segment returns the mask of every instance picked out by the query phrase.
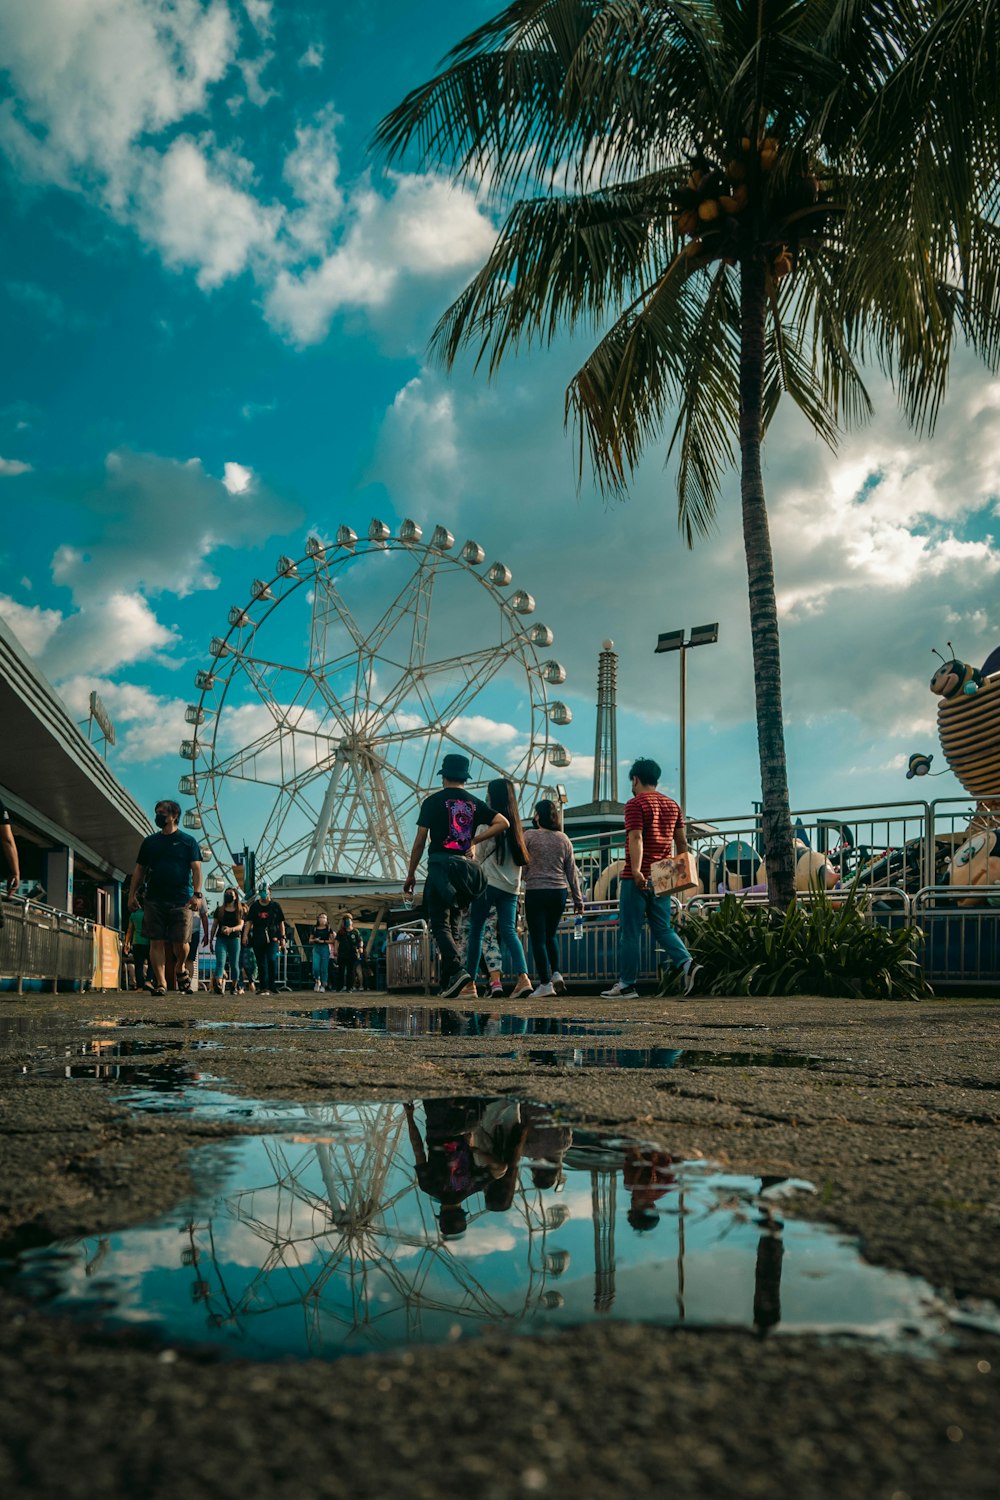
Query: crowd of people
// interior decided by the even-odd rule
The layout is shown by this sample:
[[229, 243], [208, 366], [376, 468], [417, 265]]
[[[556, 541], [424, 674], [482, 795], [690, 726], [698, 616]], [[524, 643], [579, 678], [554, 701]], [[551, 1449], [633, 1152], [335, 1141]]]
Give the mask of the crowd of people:
[[[442, 998], [478, 999], [477, 977], [485, 959], [490, 996], [502, 995], [502, 967], [515, 977], [510, 999], [543, 998], [565, 993], [557, 934], [568, 904], [582, 917], [584, 901], [571, 842], [561, 828], [561, 806], [547, 798], [536, 803], [529, 827], [522, 827], [514, 783], [503, 776], [488, 783], [485, 801], [466, 790], [471, 764], [465, 755], [448, 753], [440, 768], [442, 787], [422, 801], [403, 892], [406, 899], [414, 897], [418, 865], [427, 854], [423, 906], [440, 958]], [[199, 952], [215, 952], [213, 989], [272, 994], [278, 986], [278, 968], [295, 932], [265, 882], [247, 904], [236, 886], [228, 887], [210, 919], [202, 887], [201, 847], [180, 829], [180, 804], [166, 798], [155, 806], [156, 831], [143, 841], [132, 877], [125, 949], [134, 966], [136, 986], [160, 996], [171, 986], [186, 994], [197, 988]], [[687, 852], [683, 815], [677, 803], [659, 791], [660, 766], [646, 758], [635, 761], [629, 773], [632, 795], [625, 808], [626, 854], [619, 881], [619, 975], [603, 997], [635, 999], [642, 928], [648, 922], [657, 945], [683, 974], [685, 993], [694, 991], [699, 970], [671, 922], [671, 896], [652, 889], [651, 866], [675, 852]], [[305, 939], [314, 991], [363, 989], [364, 939], [346, 914], [335, 932], [323, 911], [317, 914]], [[517, 921], [522, 900], [535, 976], [532, 980]]]

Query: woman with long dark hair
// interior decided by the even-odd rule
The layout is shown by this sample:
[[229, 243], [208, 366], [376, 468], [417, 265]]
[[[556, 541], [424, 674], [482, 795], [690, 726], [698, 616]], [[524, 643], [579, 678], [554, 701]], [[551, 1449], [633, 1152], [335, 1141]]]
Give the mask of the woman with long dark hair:
[[[509, 826], [493, 838], [483, 841], [479, 848], [477, 859], [487, 879], [486, 889], [473, 901], [470, 910], [465, 969], [473, 976], [477, 973], [481, 956], [483, 933], [490, 910], [496, 910], [498, 934], [501, 948], [517, 978], [510, 999], [520, 999], [530, 994], [532, 986], [526, 970], [526, 962], [522, 944], [516, 930], [516, 915], [523, 870], [529, 861], [513, 783], [508, 778], [499, 778], [489, 782], [486, 800], [491, 809], [505, 816]], [[474, 980], [460, 992], [459, 998], [477, 996]]]
[[559, 957], [556, 933], [570, 894], [577, 914], [583, 912], [583, 900], [571, 842], [561, 830], [560, 811], [556, 803], [546, 799], [537, 803], [533, 817], [533, 827], [525, 831], [525, 842], [532, 862], [525, 874], [525, 911], [535, 965], [539, 983], [531, 998], [540, 998], [565, 993], [566, 985], [558, 968]]

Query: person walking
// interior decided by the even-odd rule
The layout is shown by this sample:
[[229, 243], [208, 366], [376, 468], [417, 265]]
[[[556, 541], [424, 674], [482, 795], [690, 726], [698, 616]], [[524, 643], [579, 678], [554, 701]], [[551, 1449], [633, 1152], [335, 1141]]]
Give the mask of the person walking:
[[208, 909], [204, 896], [202, 894], [198, 908], [193, 911], [191, 942], [189, 946], [188, 965], [191, 977], [191, 992], [196, 992], [200, 989], [199, 970], [199, 954], [203, 945], [208, 948], [210, 944], [210, 935]]
[[0, 802], [0, 850], [2, 850], [7, 870], [6, 882], [3, 888], [7, 895], [13, 895], [20, 883], [20, 875], [19, 858], [8, 809]]
[[441, 996], [450, 999], [473, 980], [460, 959], [461, 915], [485, 886], [485, 878], [471, 860], [474, 846], [508, 829], [507, 818], [464, 789], [471, 773], [469, 758], [457, 753], [445, 754], [440, 769], [442, 788], [423, 800], [403, 891], [404, 897], [413, 895], [417, 867], [429, 840], [428, 870], [422, 899], [441, 959]]
[[537, 803], [533, 816], [533, 826], [525, 831], [525, 842], [531, 862], [524, 871], [525, 913], [538, 983], [530, 998], [542, 998], [565, 993], [566, 984], [558, 968], [559, 956], [556, 935], [569, 895], [577, 914], [583, 913], [583, 900], [571, 842], [560, 827], [560, 810], [556, 803], [546, 799]]
[[644, 920], [648, 921], [656, 945], [665, 951], [670, 962], [685, 973], [684, 994], [692, 994], [700, 969], [671, 924], [671, 895], [654, 895], [650, 883], [651, 865], [675, 852], [688, 852], [683, 812], [677, 803], [657, 790], [662, 770], [654, 759], [638, 758], [628, 772], [633, 796], [625, 805], [626, 853], [619, 884], [619, 980], [601, 995], [609, 999], [637, 999], [636, 981], [638, 976], [640, 937]]
[[[532, 986], [526, 970], [524, 950], [516, 928], [516, 917], [523, 869], [530, 863], [513, 784], [508, 778], [499, 778], [488, 783], [487, 802], [490, 808], [504, 816], [509, 827], [491, 839], [482, 842], [477, 860], [487, 880], [486, 888], [470, 905], [465, 968], [472, 977], [477, 975], [481, 959], [484, 929], [490, 912], [495, 910], [500, 946], [511, 970], [517, 977], [510, 998], [515, 1001], [531, 994]], [[479, 998], [474, 978], [459, 994], [458, 998]], [[492, 972], [490, 978], [491, 995], [496, 996]]]
[[358, 971], [363, 939], [359, 931], [355, 928], [351, 914], [345, 914], [336, 935], [337, 953], [337, 989], [346, 992], [362, 988], [358, 981]]
[[255, 955], [258, 977], [258, 994], [269, 995], [273, 993], [277, 982], [277, 958], [280, 944], [285, 938], [285, 923], [283, 911], [279, 903], [271, 899], [269, 886], [264, 882], [259, 886], [256, 899], [251, 903], [247, 917], [249, 943]]
[[164, 799], [154, 807], [154, 820], [158, 831], [142, 841], [131, 879], [128, 906], [130, 913], [139, 909], [139, 890], [145, 886], [144, 914], [144, 932], [150, 943], [151, 978], [142, 986], [153, 995], [166, 994], [165, 969], [168, 947], [174, 962], [176, 984], [182, 993], [191, 993], [191, 982], [187, 967], [193, 913], [199, 909], [202, 898], [202, 875], [201, 850], [196, 840], [179, 829], [180, 807], [176, 801]]
[[321, 992], [326, 989], [328, 982], [329, 965], [333, 933], [329, 923], [329, 918], [326, 912], [320, 911], [309, 935], [309, 942], [314, 983], [314, 991]]
[[150, 950], [150, 944], [143, 931], [144, 917], [141, 895], [138, 906], [130, 914], [123, 945], [123, 951], [126, 958], [130, 958], [133, 966], [134, 984], [136, 989], [142, 989], [146, 981]]
[[240, 954], [244, 921], [244, 914], [237, 889], [232, 887], [225, 890], [222, 901], [213, 914], [211, 938], [214, 942], [216, 962], [212, 987], [216, 993], [225, 994], [227, 965], [233, 992], [237, 991], [240, 984]]

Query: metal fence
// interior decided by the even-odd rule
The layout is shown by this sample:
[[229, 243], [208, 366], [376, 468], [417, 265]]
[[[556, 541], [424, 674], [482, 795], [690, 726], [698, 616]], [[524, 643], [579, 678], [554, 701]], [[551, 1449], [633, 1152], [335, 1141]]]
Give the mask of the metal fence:
[[14, 983], [19, 994], [26, 985], [34, 988], [39, 981], [51, 984], [54, 991], [61, 984], [90, 984], [94, 973], [93, 923], [33, 902], [4, 898], [1, 903], [3, 921], [0, 931], [0, 984], [7, 986]]

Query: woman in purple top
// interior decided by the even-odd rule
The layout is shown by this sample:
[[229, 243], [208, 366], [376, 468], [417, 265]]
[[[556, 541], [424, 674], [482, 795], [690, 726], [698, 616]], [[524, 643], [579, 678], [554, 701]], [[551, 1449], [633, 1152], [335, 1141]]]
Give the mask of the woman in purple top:
[[583, 900], [571, 842], [561, 830], [558, 805], [549, 800], [542, 800], [535, 807], [532, 827], [525, 830], [524, 838], [531, 860], [522, 873], [525, 895], [525, 912], [534, 960], [539, 982], [531, 998], [539, 998], [565, 993], [566, 985], [558, 969], [559, 959], [556, 933], [570, 894], [577, 914], [583, 912]]

